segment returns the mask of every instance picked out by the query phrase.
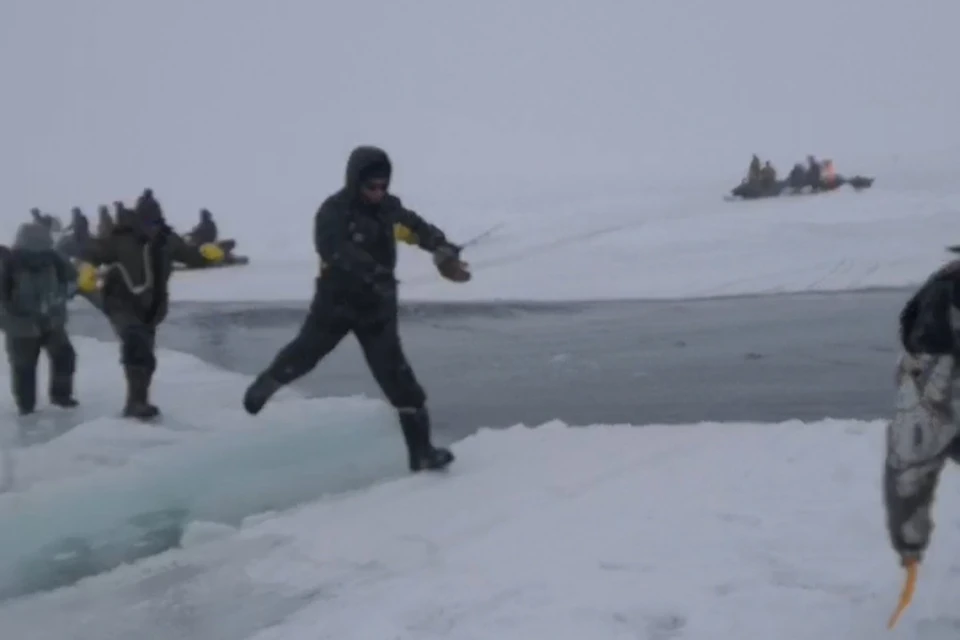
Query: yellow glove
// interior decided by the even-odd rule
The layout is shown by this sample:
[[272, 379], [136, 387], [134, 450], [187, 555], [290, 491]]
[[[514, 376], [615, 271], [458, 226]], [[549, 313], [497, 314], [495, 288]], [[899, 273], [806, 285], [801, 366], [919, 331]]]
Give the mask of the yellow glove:
[[86, 262], [81, 262], [77, 268], [78, 273], [77, 280], [77, 286], [79, 291], [85, 294], [90, 294], [96, 292], [98, 285], [98, 273], [96, 268], [92, 265]]
[[398, 241], [404, 242], [411, 245], [418, 245], [419, 241], [418, 237], [407, 227], [398, 223], [394, 225], [394, 229], [395, 239]]
[[217, 244], [211, 243], [207, 243], [200, 246], [199, 250], [201, 254], [208, 262], [217, 263], [221, 262], [225, 257], [225, 253]]

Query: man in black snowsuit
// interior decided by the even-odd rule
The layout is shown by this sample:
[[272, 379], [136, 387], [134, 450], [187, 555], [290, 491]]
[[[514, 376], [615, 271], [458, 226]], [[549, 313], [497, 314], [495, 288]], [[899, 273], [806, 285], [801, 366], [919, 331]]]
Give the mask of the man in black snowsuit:
[[61, 236], [56, 246], [57, 250], [71, 257], [77, 257], [90, 240], [91, 236], [88, 218], [82, 212], [80, 208], [74, 207], [71, 212], [71, 222], [64, 231], [66, 235]]
[[13, 248], [4, 258], [0, 272], [0, 324], [5, 334], [5, 345], [11, 369], [12, 392], [21, 416], [34, 413], [37, 397], [37, 367], [41, 351], [46, 351], [50, 361], [49, 399], [52, 404], [70, 409], [78, 404], [73, 395], [76, 354], [66, 331], [68, 301], [76, 292], [77, 272], [66, 259], [54, 250], [52, 237], [47, 227], [37, 223], [26, 223], [19, 228]]
[[256, 415], [275, 392], [309, 372], [351, 332], [357, 337], [374, 378], [391, 405], [397, 409], [412, 471], [444, 469], [455, 459], [451, 451], [432, 445], [430, 419], [426, 405], [426, 396], [404, 354], [399, 337], [394, 225], [400, 223], [417, 235], [419, 247], [433, 253], [435, 265], [446, 278], [460, 282], [470, 278], [459, 258], [460, 248], [449, 242], [441, 231], [404, 206], [397, 197], [387, 192], [392, 171], [391, 161], [382, 149], [366, 146], [355, 148], [348, 159], [344, 187], [324, 201], [315, 216], [314, 243], [321, 262], [312, 304], [297, 337], [279, 352], [270, 366], [257, 377], [244, 396], [245, 410]]

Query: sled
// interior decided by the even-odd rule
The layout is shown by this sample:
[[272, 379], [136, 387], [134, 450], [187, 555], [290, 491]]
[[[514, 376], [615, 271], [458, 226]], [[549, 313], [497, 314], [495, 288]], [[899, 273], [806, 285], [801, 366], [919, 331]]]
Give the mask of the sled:
[[202, 267], [191, 267], [181, 263], [174, 263], [173, 268], [177, 271], [202, 271], [206, 270], [242, 266], [249, 264], [250, 260], [248, 256], [228, 256], [223, 262], [217, 263], [210, 263]]

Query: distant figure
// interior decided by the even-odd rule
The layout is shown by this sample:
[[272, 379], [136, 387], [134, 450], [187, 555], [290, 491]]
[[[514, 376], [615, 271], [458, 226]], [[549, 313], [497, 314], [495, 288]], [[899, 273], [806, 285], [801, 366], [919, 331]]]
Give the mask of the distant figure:
[[59, 232], [61, 228], [60, 222], [53, 216], [49, 214], [43, 214], [39, 208], [33, 208], [29, 211], [34, 222], [42, 226], [51, 232]]
[[837, 186], [837, 177], [834, 166], [833, 161], [829, 159], [825, 159], [822, 164], [821, 169], [821, 174], [820, 179], [823, 186], [828, 189], [831, 189]]
[[159, 219], [163, 219], [163, 213], [159, 204], [155, 198], [152, 189], [146, 187], [137, 200], [134, 208], [139, 222], [145, 222]]
[[211, 212], [205, 208], [200, 210], [199, 217], [199, 222], [187, 235], [186, 239], [192, 244], [196, 246], [204, 244], [217, 242], [218, 236], [218, 229]]
[[809, 155], [807, 159], [808, 163], [807, 176], [807, 184], [815, 191], [821, 191], [821, 166], [813, 155]]
[[127, 208], [122, 201], [114, 201], [115, 215], [115, 223], [114, 228], [122, 226], [127, 227], [133, 227], [135, 223], [135, 216], [134, 211]]
[[789, 186], [794, 192], [798, 192], [807, 186], [807, 171], [801, 163], [795, 164], [788, 177], [788, 182]]
[[109, 208], [105, 205], [101, 205], [98, 209], [98, 218], [97, 237], [104, 238], [110, 235], [114, 227], [114, 220], [110, 213]]
[[74, 207], [71, 212], [72, 218], [68, 230], [71, 231], [76, 243], [81, 246], [85, 245], [91, 238], [90, 226], [88, 218], [84, 215], [79, 207]]
[[754, 154], [749, 165], [747, 177], [747, 182], [753, 184], [759, 182], [761, 178], [761, 161], [758, 155]]
[[777, 171], [772, 165], [770, 161], [767, 160], [760, 171], [760, 178], [759, 178], [761, 186], [765, 189], [771, 189], [777, 184]]

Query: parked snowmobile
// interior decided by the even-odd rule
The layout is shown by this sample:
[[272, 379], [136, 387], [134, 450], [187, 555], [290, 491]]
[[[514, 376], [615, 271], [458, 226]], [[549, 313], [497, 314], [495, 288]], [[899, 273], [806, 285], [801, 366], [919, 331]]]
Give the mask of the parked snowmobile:
[[[219, 239], [217, 226], [210, 211], [202, 208], [199, 215], [199, 223], [188, 233], [183, 236], [186, 242], [194, 246], [200, 246], [204, 244], [216, 244], [224, 253], [224, 259], [217, 263], [210, 263], [202, 269], [247, 265], [250, 259], [246, 256], [239, 256], [233, 253], [236, 246], [236, 241], [232, 239]], [[186, 265], [176, 264], [175, 268], [182, 270], [190, 270]]]
[[835, 173], [832, 161], [827, 160], [820, 164], [811, 156], [808, 160], [811, 166], [807, 169], [801, 164], [795, 165], [786, 180], [764, 181], [746, 178], [730, 191], [730, 195], [725, 197], [726, 200], [747, 200], [828, 192], [833, 191], [845, 185], [849, 185], [857, 192], [872, 186], [875, 178], [858, 175], [849, 178]]

